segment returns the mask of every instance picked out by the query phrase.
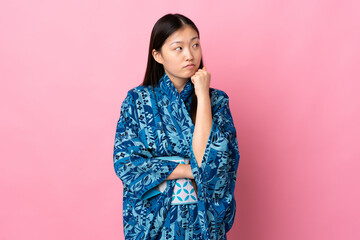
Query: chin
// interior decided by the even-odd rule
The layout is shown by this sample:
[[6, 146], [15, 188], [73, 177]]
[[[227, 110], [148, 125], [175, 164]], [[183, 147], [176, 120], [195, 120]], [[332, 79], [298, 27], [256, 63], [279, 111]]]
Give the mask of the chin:
[[189, 78], [194, 75], [196, 71], [192, 72], [188, 73], [190, 74], [186, 74], [184, 78]]

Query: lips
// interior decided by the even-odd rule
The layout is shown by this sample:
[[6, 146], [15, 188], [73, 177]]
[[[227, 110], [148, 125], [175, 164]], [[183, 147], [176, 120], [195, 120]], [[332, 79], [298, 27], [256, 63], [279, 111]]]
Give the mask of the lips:
[[192, 66], [196, 66], [193, 64], [189, 64], [184, 67]]

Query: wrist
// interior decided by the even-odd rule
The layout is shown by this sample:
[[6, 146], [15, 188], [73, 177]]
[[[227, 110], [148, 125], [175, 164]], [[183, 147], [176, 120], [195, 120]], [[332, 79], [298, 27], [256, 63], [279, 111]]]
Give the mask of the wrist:
[[185, 178], [187, 178], [192, 179], [193, 177], [192, 170], [191, 169], [191, 165], [189, 164], [184, 165], [186, 166], [185, 174]]
[[210, 99], [210, 95], [209, 91], [204, 91], [200, 92], [196, 95], [198, 100], [205, 100]]

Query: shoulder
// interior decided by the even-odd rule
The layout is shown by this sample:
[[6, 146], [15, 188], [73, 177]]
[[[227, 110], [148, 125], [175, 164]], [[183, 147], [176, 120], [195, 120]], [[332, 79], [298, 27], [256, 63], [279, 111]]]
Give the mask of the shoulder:
[[128, 90], [127, 94], [126, 99], [134, 101], [139, 99], [141, 95], [143, 97], [151, 93], [152, 87], [150, 86], [145, 86], [141, 85], [132, 88]]
[[141, 85], [139, 86], [134, 87], [129, 90], [128, 89], [128, 94], [133, 95], [146, 93], [151, 92], [149, 91], [153, 88], [150, 85], [148, 86]]
[[210, 96], [212, 105], [216, 106], [221, 105], [219, 106], [223, 106], [229, 103], [229, 97], [225, 91], [218, 89], [214, 88], [210, 88]]
[[210, 86], [210, 93], [212, 98], [214, 98], [219, 99], [217, 98], [225, 99], [229, 99], [229, 97], [225, 91], [223, 90], [218, 89], [214, 88], [211, 88]]

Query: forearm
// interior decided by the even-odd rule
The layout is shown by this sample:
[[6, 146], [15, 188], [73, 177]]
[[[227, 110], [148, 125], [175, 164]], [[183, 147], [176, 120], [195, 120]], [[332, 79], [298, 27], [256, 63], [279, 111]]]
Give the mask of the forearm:
[[178, 164], [178, 165], [172, 172], [165, 180], [169, 180], [183, 178], [187, 178], [194, 179], [191, 169], [191, 168], [190, 164]]
[[193, 137], [193, 151], [197, 162], [199, 167], [201, 166], [202, 159], [205, 151], [207, 142], [210, 135], [212, 124], [212, 119], [210, 95], [203, 95], [205, 96], [198, 97], [197, 110], [194, 130]]

